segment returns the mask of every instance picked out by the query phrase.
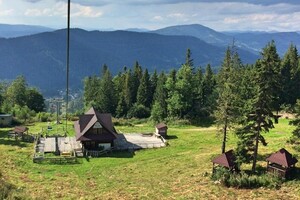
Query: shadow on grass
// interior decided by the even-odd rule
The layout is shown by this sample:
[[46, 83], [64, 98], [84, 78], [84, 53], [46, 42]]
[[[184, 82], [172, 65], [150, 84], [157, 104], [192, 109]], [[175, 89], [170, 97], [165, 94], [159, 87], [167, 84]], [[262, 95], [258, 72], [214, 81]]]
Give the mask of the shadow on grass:
[[178, 139], [179, 138], [175, 135], [169, 135], [165, 138], [168, 140]]
[[0, 130], [0, 145], [4, 145], [17, 146], [23, 148], [23, 147], [27, 147], [28, 145], [20, 140], [21, 139], [16, 139], [13, 137], [9, 138], [8, 135], [8, 131], [4, 131]]
[[202, 127], [210, 127], [215, 123], [215, 119], [212, 117], [200, 117], [198, 118], [192, 119], [191, 121], [191, 125]]
[[133, 158], [135, 154], [135, 152], [133, 151], [116, 151], [106, 154], [101, 155], [101, 157], [116, 158]]

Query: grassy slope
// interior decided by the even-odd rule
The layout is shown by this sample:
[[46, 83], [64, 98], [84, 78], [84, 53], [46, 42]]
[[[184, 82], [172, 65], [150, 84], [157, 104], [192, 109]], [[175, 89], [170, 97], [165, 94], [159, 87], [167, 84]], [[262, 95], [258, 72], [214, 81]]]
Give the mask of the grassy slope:
[[[216, 127], [202, 128], [190, 126], [184, 127], [169, 127], [169, 134], [173, 139], [169, 140], [170, 146], [163, 148], [137, 151], [134, 156], [127, 152], [113, 154], [109, 157], [89, 159], [91, 160], [81, 159], [82, 164], [72, 165], [41, 165], [32, 163], [33, 145], [8, 140], [5, 136], [6, 132], [2, 130], [0, 134], [0, 166], [5, 179], [16, 186], [20, 192], [30, 198], [47, 199], [55, 199], [59, 198], [70, 199], [159, 199], [267, 199], [271, 196], [275, 199], [300, 199], [300, 181], [290, 181], [284, 184], [280, 190], [271, 190], [262, 188], [253, 190], [238, 190], [231, 188], [225, 188], [210, 181], [209, 175], [212, 168], [211, 158], [220, 153], [221, 142], [216, 135]], [[295, 153], [290, 146], [285, 143], [290, 134], [293, 127], [288, 126], [288, 120], [281, 120], [274, 130], [266, 135], [268, 147], [260, 147], [259, 151], [262, 160], [269, 154], [283, 147], [287, 148], [290, 152]], [[155, 129], [151, 126], [146, 125], [142, 126], [128, 127], [121, 126], [115, 127], [123, 132], [151, 132]], [[231, 134], [228, 143], [228, 149], [235, 147], [236, 138]], [[266, 162], [259, 160], [259, 164], [265, 166]], [[35, 130], [40, 129], [40, 123]], [[30, 130], [34, 130], [32, 126]]]

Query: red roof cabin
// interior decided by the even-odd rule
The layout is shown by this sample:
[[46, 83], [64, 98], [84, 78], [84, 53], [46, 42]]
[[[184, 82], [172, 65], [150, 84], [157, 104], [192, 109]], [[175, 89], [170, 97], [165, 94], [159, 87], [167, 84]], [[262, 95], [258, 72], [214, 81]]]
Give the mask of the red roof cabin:
[[235, 171], [237, 170], [237, 166], [235, 162], [236, 160], [236, 158], [233, 152], [233, 150], [230, 150], [218, 156], [212, 160], [213, 164], [213, 174], [214, 172], [216, 167], [219, 166], [224, 167], [230, 170], [231, 171]]
[[267, 160], [267, 171], [271, 173], [277, 174], [279, 177], [286, 178], [290, 177], [292, 175], [291, 172], [294, 167], [295, 169], [295, 165], [298, 161], [296, 158], [291, 155], [288, 151], [283, 148], [281, 149], [275, 153], [271, 154], [266, 160]]
[[112, 148], [114, 144], [114, 141], [117, 137], [117, 133], [113, 125], [112, 120], [111, 114], [105, 113], [105, 114], [97, 112], [93, 107], [83, 115], [79, 117], [79, 120], [75, 122], [74, 126], [76, 134], [76, 140], [81, 142], [83, 147], [83, 151], [97, 151], [108, 150]]
[[155, 126], [156, 130], [155, 134], [156, 132], [157, 136], [158, 134], [165, 138], [167, 137], [167, 129], [168, 129], [167, 125], [163, 123], [160, 123]]

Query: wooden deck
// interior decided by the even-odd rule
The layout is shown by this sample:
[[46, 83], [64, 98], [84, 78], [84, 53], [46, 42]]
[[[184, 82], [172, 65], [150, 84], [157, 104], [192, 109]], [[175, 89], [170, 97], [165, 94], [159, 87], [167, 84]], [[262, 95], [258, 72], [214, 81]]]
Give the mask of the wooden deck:
[[44, 138], [44, 140], [42, 140], [45, 145], [44, 150], [45, 153], [56, 152], [57, 150], [62, 153], [65, 152], [69, 152], [73, 151], [77, 149], [81, 149], [81, 143], [77, 141], [76, 141], [75, 137], [57, 137], [57, 142], [55, 137], [47, 137], [49, 138]]
[[162, 139], [153, 135], [149, 135], [134, 133], [130, 134], [118, 134], [118, 137], [115, 142], [115, 148], [119, 150], [126, 150], [130, 149], [134, 150], [139, 149], [156, 148], [165, 147], [166, 145]]

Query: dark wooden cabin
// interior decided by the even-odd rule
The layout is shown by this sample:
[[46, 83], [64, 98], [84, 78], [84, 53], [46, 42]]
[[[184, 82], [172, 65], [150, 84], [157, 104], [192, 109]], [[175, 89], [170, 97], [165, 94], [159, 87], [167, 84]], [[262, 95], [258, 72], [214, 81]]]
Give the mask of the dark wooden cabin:
[[168, 129], [167, 125], [163, 123], [160, 123], [155, 126], [156, 130], [156, 134], [158, 134], [165, 138], [167, 137], [167, 129]]
[[237, 166], [235, 162], [236, 161], [236, 157], [234, 155], [233, 150], [230, 150], [218, 156], [212, 160], [213, 164], [213, 172], [214, 172], [216, 167], [219, 166], [224, 167], [230, 170], [231, 171], [235, 171], [237, 170]]
[[81, 142], [84, 150], [99, 151], [105, 149], [110, 149], [114, 146], [114, 141], [117, 137], [117, 134], [112, 122], [111, 114], [105, 113], [105, 114], [97, 112], [93, 107], [83, 115], [79, 117], [79, 120], [74, 123], [74, 126], [76, 134], [76, 140]]
[[292, 169], [296, 166], [295, 165], [298, 161], [296, 158], [291, 155], [288, 151], [283, 148], [278, 151], [272, 154], [266, 159], [267, 161], [267, 171], [271, 173], [277, 174], [279, 176], [283, 178], [287, 178], [291, 176]]

